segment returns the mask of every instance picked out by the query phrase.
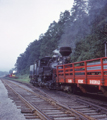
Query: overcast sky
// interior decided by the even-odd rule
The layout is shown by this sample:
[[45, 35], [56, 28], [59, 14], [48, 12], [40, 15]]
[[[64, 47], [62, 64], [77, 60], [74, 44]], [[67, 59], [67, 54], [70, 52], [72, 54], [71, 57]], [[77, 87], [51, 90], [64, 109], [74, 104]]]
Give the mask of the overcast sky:
[[18, 56], [25, 51], [25, 50], [31, 41], [32, 42], [36, 39], [38, 39], [40, 34], [46, 32], [50, 24], [51, 23], [55, 20], [57, 22], [59, 18], [60, 13], [66, 11], [64, 10], [69, 10], [72, 8], [73, 0], [0, 0], [0, 70], [3, 71], [9, 71], [12, 67], [13, 69], [16, 62]]

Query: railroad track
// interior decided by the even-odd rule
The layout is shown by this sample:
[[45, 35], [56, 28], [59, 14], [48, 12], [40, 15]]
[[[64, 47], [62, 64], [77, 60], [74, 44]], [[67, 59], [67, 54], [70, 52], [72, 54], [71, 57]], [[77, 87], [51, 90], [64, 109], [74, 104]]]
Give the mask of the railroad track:
[[74, 109], [81, 112], [82, 113], [83, 113], [90, 116], [90, 117], [100, 120], [107, 120], [107, 108], [103, 107], [98, 104], [93, 103], [92, 101], [88, 101], [85, 99], [78, 98], [74, 101], [76, 102], [74, 103], [78, 105], [76, 106], [72, 104], [69, 104], [69, 108]]
[[14, 101], [18, 107], [19, 108], [20, 108], [22, 113], [24, 113], [26, 119], [45, 120], [80, 120], [78, 119], [85, 120], [92, 120], [94, 119], [84, 114], [82, 114], [77, 111], [73, 109], [72, 110], [69, 108], [59, 103], [58, 103], [50, 98], [45, 97], [41, 95], [37, 94], [30, 90], [24, 88], [18, 85], [11, 82], [2, 80], [7, 89], [8, 89], [9, 93], [9, 97], [14, 100]]
[[[93, 106], [86, 103], [86, 105], [85, 102], [86, 102], [84, 99], [84, 101], [78, 98], [76, 100], [74, 99], [66, 103], [62, 104], [57, 101], [54, 100], [47, 95], [43, 93], [36, 94], [38, 93], [38, 91], [35, 93], [32, 91], [24, 88], [12, 82], [8, 81], [5, 82], [3, 79], [3, 82], [8, 90], [9, 92], [10, 90], [9, 94], [10, 98], [14, 100], [19, 109], [21, 109], [21, 112], [24, 113], [26, 119], [45, 120], [79, 120], [77, 119], [85, 120], [92, 120], [99, 119], [99, 120], [103, 119], [107, 119], [107, 115], [103, 112], [96, 110]], [[16, 97], [14, 97], [13, 93], [14, 91], [14, 93]]]
[[70, 108], [82, 113], [87, 115], [98, 120], [107, 120], [107, 103], [103, 103], [103, 101], [97, 101], [96, 99], [96, 101], [92, 99], [81, 97], [77, 95], [71, 95], [60, 92], [59, 93], [59, 94], [62, 93], [61, 95], [64, 95], [68, 100], [69, 101], [64, 100], [64, 103], [61, 99], [60, 102], [63, 102], [63, 104]]

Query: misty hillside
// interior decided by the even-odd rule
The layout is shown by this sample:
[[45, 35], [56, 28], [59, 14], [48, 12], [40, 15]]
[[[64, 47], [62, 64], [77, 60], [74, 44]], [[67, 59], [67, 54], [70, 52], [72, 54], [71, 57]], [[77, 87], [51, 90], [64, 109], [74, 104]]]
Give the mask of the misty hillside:
[[53, 50], [61, 46], [67, 46], [71, 47], [73, 52], [72, 51], [71, 58], [72, 62], [73, 62], [90, 59], [101, 57], [103, 57], [105, 53], [104, 52], [104, 46], [103, 42], [107, 39], [106, 33], [107, 34], [107, 8], [107, 0], [74, 0], [74, 2], [73, 6], [70, 11], [65, 10], [65, 12], [60, 14], [59, 21], [57, 22], [53, 21], [50, 25], [46, 33], [40, 35], [38, 40], [33, 41], [35, 42], [30, 43], [25, 52], [21, 54], [20, 55], [17, 59], [16, 64], [17, 71], [23, 73], [28, 71], [30, 65], [34, 63], [34, 61], [45, 56], [51, 56]]
[[0, 71], [0, 77], [4, 77], [4, 76], [8, 75], [8, 72], [6, 72]]

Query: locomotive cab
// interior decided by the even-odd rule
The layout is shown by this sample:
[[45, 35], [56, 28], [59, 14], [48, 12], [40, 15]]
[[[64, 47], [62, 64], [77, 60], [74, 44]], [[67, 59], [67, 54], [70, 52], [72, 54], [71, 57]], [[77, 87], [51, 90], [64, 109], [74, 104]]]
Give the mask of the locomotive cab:
[[37, 75], [37, 76], [41, 74], [43, 74], [43, 70], [45, 66], [46, 67], [48, 63], [51, 58], [52, 57], [45, 57], [41, 59], [36, 62], [35, 75]]
[[[44, 58], [37, 60], [33, 66], [33, 69], [31, 73], [33, 74], [31, 78], [30, 76], [31, 80], [30, 82], [33, 83], [31, 84], [42, 86], [43, 84], [47, 79], [46, 78], [50, 76], [44, 72], [47, 68], [47, 65], [49, 61], [51, 58], [52, 57], [44, 57]], [[32, 69], [32, 66], [31, 67]]]

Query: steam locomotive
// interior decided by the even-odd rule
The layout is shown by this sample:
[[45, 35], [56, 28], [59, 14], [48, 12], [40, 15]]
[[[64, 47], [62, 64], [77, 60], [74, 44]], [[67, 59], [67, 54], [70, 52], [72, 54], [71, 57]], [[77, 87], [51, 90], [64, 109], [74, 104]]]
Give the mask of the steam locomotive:
[[30, 83], [33, 83], [31, 84], [43, 87], [44, 86], [51, 89], [56, 89], [56, 66], [68, 63], [70, 62], [70, 58], [69, 55], [70, 55], [72, 51], [70, 47], [61, 47], [59, 51], [58, 50], [54, 50], [53, 53], [55, 54], [51, 57], [47, 56], [41, 59], [37, 60], [34, 64], [30, 66], [30, 76], [29, 76], [31, 80], [30, 79]]
[[90, 60], [83, 61], [72, 63], [71, 63], [69, 55], [70, 55], [72, 51], [70, 47], [61, 47], [59, 51], [59, 54], [55, 49], [54, 54], [51, 58], [47, 56], [41, 59], [37, 60], [34, 64], [30, 66], [30, 82], [31, 84], [39, 86], [44, 87], [44, 86], [50, 89], [60, 89], [65, 91], [69, 91], [75, 93], [78, 91], [80, 91], [84, 93], [90, 92], [91, 93], [97, 93], [99, 92], [104, 93], [104, 94], [107, 98], [107, 57], [98, 58]]

